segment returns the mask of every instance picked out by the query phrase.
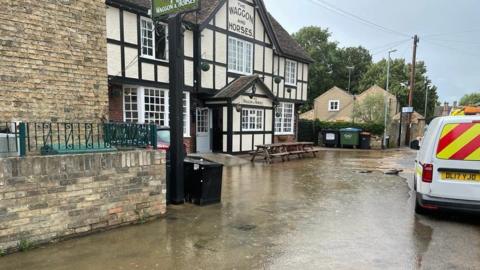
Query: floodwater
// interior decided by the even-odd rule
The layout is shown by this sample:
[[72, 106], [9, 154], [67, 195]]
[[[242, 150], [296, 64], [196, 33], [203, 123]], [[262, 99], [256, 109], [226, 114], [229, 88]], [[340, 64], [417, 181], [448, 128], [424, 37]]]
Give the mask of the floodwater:
[[420, 217], [414, 215], [409, 180], [396, 176], [386, 175], [381, 171], [393, 168], [405, 168], [403, 176], [411, 176], [414, 153], [406, 150], [385, 152], [331, 151], [321, 152], [318, 158], [298, 160], [270, 165], [258, 164], [244, 164], [225, 168], [222, 204], [205, 207], [198, 207], [189, 205], [169, 207], [167, 216], [147, 224], [122, 228], [81, 238], [50, 245], [23, 253], [19, 253], [0, 258], [0, 269], [44, 270], [75, 269], [101, 270], [110, 269], [290, 269], [294, 268], [305, 269], [480, 269], [480, 224], [478, 217], [444, 215], [440, 216]]

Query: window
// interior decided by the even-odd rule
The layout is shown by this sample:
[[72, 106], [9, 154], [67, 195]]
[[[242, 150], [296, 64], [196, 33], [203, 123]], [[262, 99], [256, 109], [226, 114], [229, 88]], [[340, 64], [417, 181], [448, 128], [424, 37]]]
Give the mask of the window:
[[264, 122], [263, 114], [263, 110], [257, 109], [243, 109], [242, 112], [242, 130], [245, 131], [263, 131], [263, 120]]
[[160, 24], [155, 25], [150, 19], [142, 18], [141, 21], [141, 47], [142, 56], [147, 57], [153, 58], [161, 60], [167, 60], [168, 52], [168, 45], [167, 38], [168, 34], [166, 25]]
[[253, 44], [233, 37], [229, 37], [228, 44], [228, 60], [229, 64], [228, 65], [229, 71], [244, 74], [252, 74], [253, 50]]
[[340, 101], [338, 100], [330, 100], [329, 103], [328, 107], [328, 111], [339, 111], [340, 109]]
[[292, 103], [281, 103], [277, 106], [276, 110], [275, 121], [275, 134], [293, 134], [294, 130], [294, 104]]
[[[135, 86], [128, 86], [124, 88], [124, 122], [141, 123], [154, 123], [159, 126], [166, 127], [170, 126], [169, 119], [169, 96], [168, 91], [169, 90]], [[184, 137], [190, 137], [190, 115], [189, 111], [190, 105], [190, 94], [187, 92], [183, 92], [183, 108], [182, 112], [183, 116]]]
[[154, 123], [160, 126], [169, 126], [167, 115], [168, 111], [167, 103], [168, 105], [168, 94], [166, 90], [154, 89], [148, 88], [144, 88], [144, 106], [145, 110], [144, 123]]
[[197, 110], [197, 133], [208, 133], [209, 131], [209, 109], [204, 108], [200, 108], [198, 109]]
[[286, 62], [286, 66], [285, 83], [288, 85], [296, 85], [296, 78], [297, 74], [296, 70], [297, 66], [297, 63], [293, 61], [287, 59]]
[[124, 91], [124, 114], [125, 122], [138, 122], [138, 101], [137, 88], [125, 88]]

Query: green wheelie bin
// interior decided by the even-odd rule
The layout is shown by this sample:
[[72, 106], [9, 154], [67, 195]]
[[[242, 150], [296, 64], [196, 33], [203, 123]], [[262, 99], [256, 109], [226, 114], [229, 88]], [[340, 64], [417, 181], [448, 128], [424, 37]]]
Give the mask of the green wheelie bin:
[[340, 144], [342, 148], [345, 147], [358, 147], [360, 143], [360, 135], [361, 129], [353, 128], [343, 128], [345, 129], [340, 129]]

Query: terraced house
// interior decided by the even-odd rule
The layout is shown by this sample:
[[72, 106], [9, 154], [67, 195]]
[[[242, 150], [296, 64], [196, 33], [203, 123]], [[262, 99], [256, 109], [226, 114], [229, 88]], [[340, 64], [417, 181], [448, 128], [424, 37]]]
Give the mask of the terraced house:
[[[295, 127], [298, 106], [307, 99], [308, 67], [312, 60], [279, 23], [268, 13], [262, 0], [201, 0], [201, 10], [184, 15], [185, 89], [174, 89], [184, 93], [184, 130], [185, 142], [190, 152], [211, 152], [240, 153], [253, 150], [254, 145], [271, 143], [280, 140], [295, 140]], [[108, 70], [109, 120], [145, 123], [155, 123], [161, 126], [169, 126], [169, 111], [168, 107], [169, 85], [168, 32], [166, 23], [154, 23], [149, 15], [151, 3], [147, 0], [106, 0], [106, 23]]]

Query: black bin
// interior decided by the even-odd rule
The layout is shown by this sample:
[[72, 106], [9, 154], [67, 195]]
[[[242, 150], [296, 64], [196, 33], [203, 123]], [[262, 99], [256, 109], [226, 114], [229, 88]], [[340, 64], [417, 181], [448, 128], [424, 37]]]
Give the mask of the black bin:
[[365, 132], [361, 132], [360, 135], [360, 143], [359, 148], [362, 149], [371, 149], [371, 133]]
[[186, 201], [192, 203], [203, 206], [204, 205], [212, 204], [221, 202], [222, 179], [223, 169], [223, 165], [206, 159], [195, 157], [187, 157], [184, 162], [185, 172], [185, 193]]
[[324, 146], [331, 147], [336, 147], [339, 145], [340, 135], [338, 130], [328, 129], [324, 129], [326, 130], [322, 130], [323, 144]]

